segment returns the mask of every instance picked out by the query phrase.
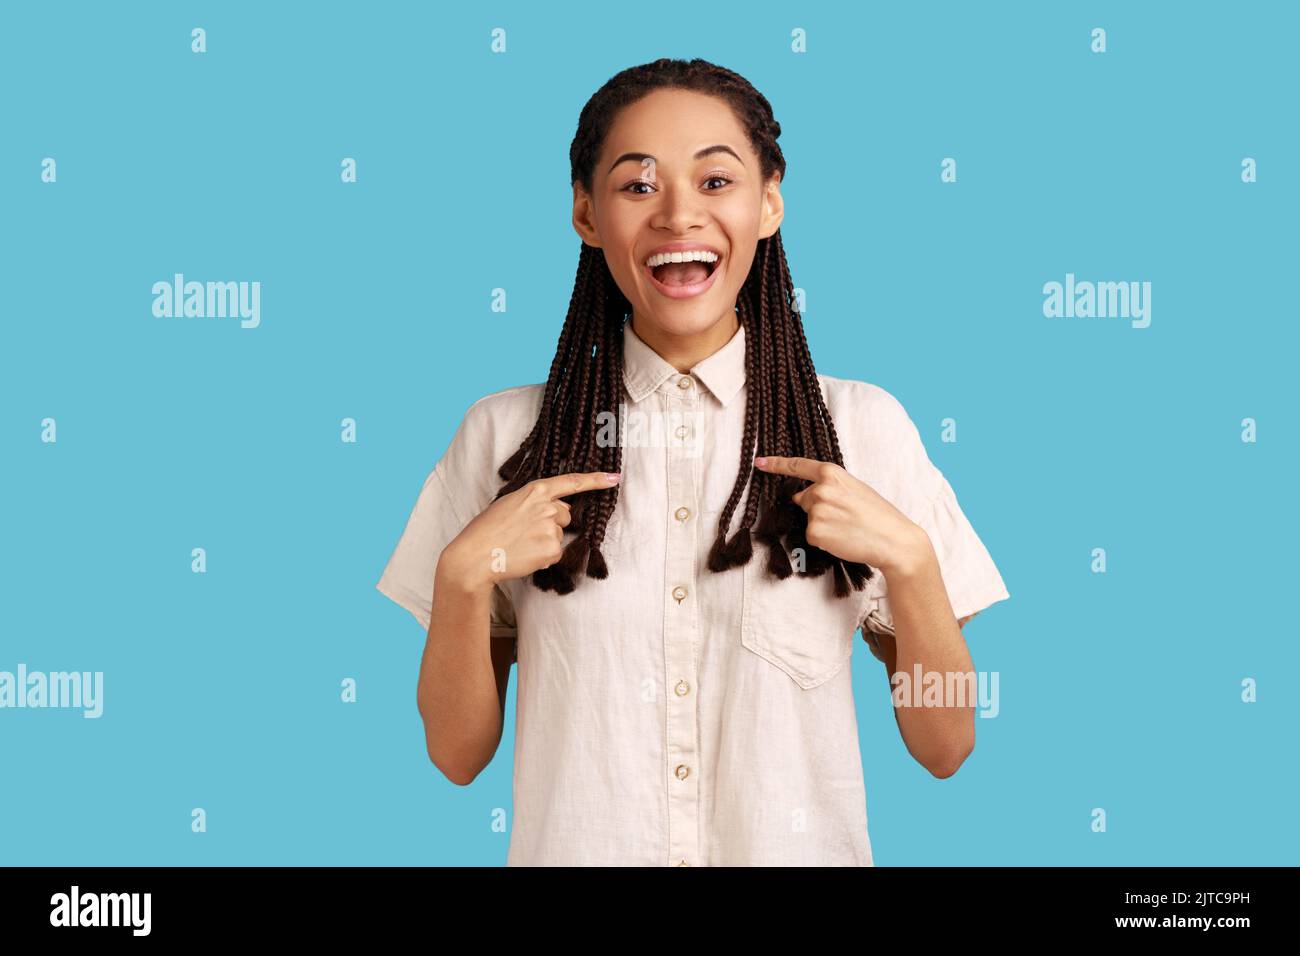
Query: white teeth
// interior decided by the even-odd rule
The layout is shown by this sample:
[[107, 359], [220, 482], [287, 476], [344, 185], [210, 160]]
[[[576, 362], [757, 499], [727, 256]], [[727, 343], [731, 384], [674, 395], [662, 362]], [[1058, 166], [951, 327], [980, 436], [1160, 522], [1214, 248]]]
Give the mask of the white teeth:
[[720, 258], [714, 253], [703, 250], [692, 250], [685, 252], [663, 253], [653, 255], [646, 260], [645, 265], [650, 268], [671, 262], [697, 261], [706, 262], [716, 262]]

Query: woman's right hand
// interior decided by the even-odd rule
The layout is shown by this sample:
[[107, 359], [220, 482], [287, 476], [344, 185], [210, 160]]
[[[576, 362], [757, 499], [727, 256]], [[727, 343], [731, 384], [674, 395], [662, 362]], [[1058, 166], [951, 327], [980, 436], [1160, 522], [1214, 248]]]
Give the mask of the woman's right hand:
[[468, 588], [487, 589], [503, 580], [523, 577], [555, 563], [563, 553], [563, 529], [571, 523], [571, 506], [559, 498], [587, 491], [612, 487], [620, 478], [601, 472], [565, 474], [536, 479], [495, 500], [469, 523], [445, 548], [439, 560], [440, 570], [449, 573]]

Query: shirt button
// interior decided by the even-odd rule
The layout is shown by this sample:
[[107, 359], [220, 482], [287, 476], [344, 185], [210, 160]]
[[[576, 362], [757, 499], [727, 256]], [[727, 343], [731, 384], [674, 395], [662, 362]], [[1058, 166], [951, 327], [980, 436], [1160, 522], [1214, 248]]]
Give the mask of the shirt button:
[[678, 427], [675, 432], [676, 436], [680, 439], [685, 439], [689, 433], [689, 429], [684, 425]]
[[674, 514], [678, 521], [684, 521], [689, 517], [690, 513], [689, 509], [685, 507], [679, 507]]
[[679, 604], [687, 595], [687, 591], [685, 587], [677, 586], [672, 590], [672, 595], [677, 601]]
[[690, 388], [692, 384], [692, 381], [689, 376], [684, 376], [679, 379], [677, 383], [679, 388], [684, 390]]
[[675, 687], [675, 693], [679, 696], [686, 696], [689, 692], [689, 685], [686, 681], [680, 680]]
[[676, 769], [675, 773], [679, 780], [685, 780], [690, 772], [689, 768], [685, 765], [679, 765]]

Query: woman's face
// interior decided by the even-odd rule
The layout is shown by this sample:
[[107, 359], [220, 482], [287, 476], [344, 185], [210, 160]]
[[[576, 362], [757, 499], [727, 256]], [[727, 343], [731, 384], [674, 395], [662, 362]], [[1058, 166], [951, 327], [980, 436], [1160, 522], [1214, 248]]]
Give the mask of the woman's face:
[[[750, 270], [758, 240], [774, 234], [784, 214], [777, 176], [763, 183], [757, 156], [728, 104], [717, 97], [679, 89], [657, 90], [619, 112], [607, 137], [593, 174], [591, 195], [575, 183], [574, 226], [585, 243], [602, 249], [612, 276], [633, 307], [634, 326], [643, 339], [648, 331], [670, 337], [699, 335], [725, 320], [732, 330], [737, 296]], [[718, 262], [650, 269], [645, 265], [653, 253], [680, 244], [705, 247], [719, 256]]]

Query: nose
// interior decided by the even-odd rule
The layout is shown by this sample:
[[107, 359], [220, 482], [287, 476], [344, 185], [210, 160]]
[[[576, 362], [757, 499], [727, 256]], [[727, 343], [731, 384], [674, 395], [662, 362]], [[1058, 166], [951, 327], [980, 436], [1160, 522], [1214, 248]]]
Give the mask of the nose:
[[652, 226], [677, 234], [683, 234], [692, 227], [702, 223], [704, 214], [701, 199], [688, 184], [676, 184], [661, 180], [660, 187], [660, 202], [652, 220]]

